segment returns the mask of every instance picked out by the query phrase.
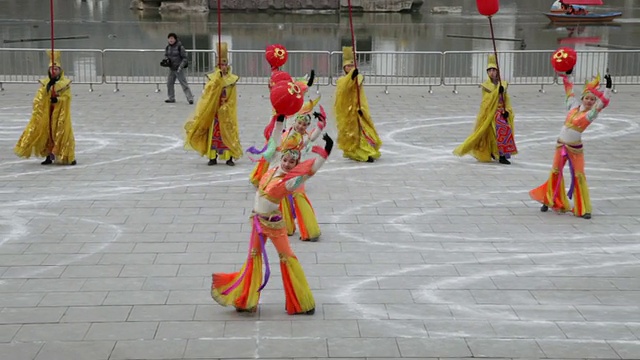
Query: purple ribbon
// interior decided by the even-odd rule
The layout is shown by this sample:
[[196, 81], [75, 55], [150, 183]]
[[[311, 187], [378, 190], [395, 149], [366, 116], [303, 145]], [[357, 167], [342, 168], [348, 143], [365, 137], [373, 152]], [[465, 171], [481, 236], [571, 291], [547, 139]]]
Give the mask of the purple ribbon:
[[268, 143], [266, 143], [262, 149], [258, 150], [256, 147], [252, 146], [246, 149], [246, 153], [247, 152], [251, 154], [258, 155], [263, 153], [267, 150], [268, 146]]
[[288, 197], [290, 203], [290, 208], [291, 216], [294, 220], [295, 219], [297, 218], [295, 212], [294, 202], [292, 194], [288, 195]]
[[557, 197], [563, 176], [563, 171], [564, 165], [568, 160], [571, 176], [571, 183], [570, 188], [568, 194], [568, 198], [571, 199], [575, 188], [575, 170], [570, 157], [569, 157], [566, 144], [561, 144], [561, 150], [562, 162], [559, 171], [559, 175], [557, 180], [556, 187], [554, 195], [554, 199]]
[[[257, 232], [259, 239], [261, 252], [264, 258], [265, 262], [266, 270], [265, 275], [265, 279], [263, 283], [258, 290], [259, 293], [266, 285], [269, 279], [270, 275], [270, 267], [267, 253], [265, 247], [266, 239], [262, 231], [258, 217], [258, 215], [253, 215], [253, 231]], [[248, 263], [251, 259], [252, 247], [252, 242], [250, 240], [247, 260], [247, 264], [244, 269], [243, 272], [235, 282], [231, 286], [221, 293], [223, 295], [227, 295], [239, 286], [246, 275], [248, 267]], [[276, 216], [270, 218], [274, 221], [280, 221], [282, 217]]]
[[270, 267], [267, 253], [265, 247], [266, 242], [266, 238], [263, 233], [258, 216], [254, 216], [254, 226], [259, 236], [261, 248], [262, 256], [263, 254], [266, 269], [265, 272], [264, 280], [258, 291], [259, 292], [265, 287], [268, 282], [270, 275]]

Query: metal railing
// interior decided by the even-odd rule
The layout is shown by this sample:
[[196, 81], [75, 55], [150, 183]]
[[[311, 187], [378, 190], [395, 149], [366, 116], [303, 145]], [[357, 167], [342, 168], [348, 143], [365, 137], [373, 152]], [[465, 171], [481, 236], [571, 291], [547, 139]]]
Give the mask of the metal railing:
[[[453, 87], [455, 93], [460, 86], [476, 86], [485, 80], [487, 59], [491, 53], [483, 51], [411, 52], [400, 52], [365, 51], [356, 53], [359, 70], [366, 75], [366, 84], [374, 86], [383, 86], [387, 93], [389, 87], [404, 86], [416, 86], [427, 87], [430, 93], [435, 86]], [[94, 85], [111, 84], [116, 92], [121, 84], [155, 84], [157, 92], [166, 83], [167, 69], [159, 66], [164, 50], [92, 49], [64, 49], [62, 53], [61, 62], [66, 75], [76, 84], [88, 84], [91, 92]], [[592, 50], [578, 52], [578, 61], [574, 70], [576, 81], [584, 81], [599, 72], [603, 73], [609, 68], [617, 85], [640, 85], [640, 51], [630, 50]], [[550, 62], [552, 51], [521, 51], [499, 51], [498, 58], [502, 77], [513, 85], [538, 85], [543, 92], [545, 86], [560, 84]], [[46, 69], [49, 61], [43, 49], [25, 48], [0, 48], [0, 91], [4, 83], [33, 83], [46, 76]], [[281, 68], [295, 77], [302, 77], [314, 68], [316, 75], [316, 87], [335, 85], [338, 78], [343, 75], [341, 52], [318, 51], [290, 51], [288, 62]], [[230, 50], [229, 61], [234, 73], [240, 76], [240, 85], [265, 85], [269, 83], [270, 68], [264, 58], [264, 52], [259, 50]], [[217, 62], [217, 56], [215, 50], [188, 50], [189, 66], [185, 71], [189, 83], [204, 85], [207, 80], [205, 75], [213, 70]]]

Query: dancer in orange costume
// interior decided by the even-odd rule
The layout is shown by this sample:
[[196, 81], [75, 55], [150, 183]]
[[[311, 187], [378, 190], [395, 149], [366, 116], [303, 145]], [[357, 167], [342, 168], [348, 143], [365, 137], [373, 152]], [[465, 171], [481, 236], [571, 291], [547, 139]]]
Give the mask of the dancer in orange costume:
[[[598, 116], [601, 111], [608, 106], [612, 85], [611, 75], [605, 75], [606, 87], [604, 92], [599, 91], [600, 79], [599, 75], [590, 82], [586, 84], [581, 96], [581, 101], [576, 101], [573, 90], [573, 81], [568, 77], [572, 73], [572, 69], [565, 74], [560, 75], [563, 79], [566, 96], [566, 100], [568, 112], [562, 129], [558, 138], [551, 172], [547, 181], [539, 187], [530, 191], [530, 197], [543, 204], [540, 211], [545, 212], [550, 208], [556, 211], [565, 212], [571, 209], [569, 199], [575, 196], [572, 212], [576, 216], [590, 219], [592, 211], [589, 192], [584, 171], [584, 161], [583, 146], [581, 138], [582, 134], [586, 129]], [[571, 175], [571, 184], [567, 197], [563, 173], [564, 166], [568, 162]]]
[[[318, 240], [321, 234], [315, 213], [310, 201], [305, 192], [304, 185], [302, 185], [291, 194], [284, 198], [280, 204], [280, 209], [283, 215], [287, 230], [288, 235], [293, 235], [296, 230], [296, 221], [300, 231], [300, 239], [303, 241], [310, 241], [314, 242]], [[316, 140], [322, 132], [326, 125], [326, 114], [321, 105], [320, 107], [321, 113], [313, 112], [314, 117], [318, 119], [316, 127], [310, 132], [306, 131], [311, 122], [311, 112], [314, 106], [319, 100], [319, 98], [315, 100], [307, 102], [303, 108], [296, 117], [293, 124], [283, 135], [283, 147], [292, 148], [297, 150], [304, 154], [308, 147], [308, 145]]]
[[[261, 157], [256, 163], [249, 176], [249, 179], [252, 184], [257, 187], [260, 179], [269, 168], [270, 165], [265, 157]], [[308, 80], [306, 77], [293, 80], [299, 88], [303, 96], [313, 84], [315, 77], [315, 72], [312, 68]], [[268, 86], [269, 92], [274, 85], [278, 82], [285, 78], [291, 77], [286, 73], [276, 68], [272, 68], [271, 78]], [[261, 154], [267, 149], [270, 134], [265, 134], [265, 144], [263, 149], [259, 150], [254, 147], [253, 146], [247, 149], [247, 153], [257, 155]], [[313, 101], [309, 101], [312, 107], [318, 102], [319, 98]], [[306, 103], [301, 111], [303, 111], [307, 105]], [[272, 116], [276, 115], [272, 110]]]
[[[292, 193], [317, 172], [326, 160], [333, 146], [333, 140], [326, 134], [322, 137], [325, 142], [324, 148], [315, 145], [311, 151], [317, 156], [301, 163], [299, 150], [280, 147], [277, 153], [274, 148], [280, 140], [285, 116], [278, 116], [270, 141], [269, 149], [265, 154], [275, 159], [280, 153], [280, 164], [267, 171], [261, 179], [255, 196], [253, 212], [251, 217], [253, 225], [247, 260], [238, 273], [213, 273], [211, 295], [215, 301], [224, 306], [232, 305], [240, 312], [256, 312], [259, 300], [260, 292], [267, 283], [270, 275], [269, 261], [265, 249], [267, 237], [271, 240], [279, 254], [286, 301], [285, 308], [289, 315], [302, 314], [312, 315], [315, 311], [315, 302], [302, 268], [297, 258], [291, 249], [279, 205], [283, 198]], [[263, 258], [265, 267], [265, 277], [263, 282], [262, 276]]]

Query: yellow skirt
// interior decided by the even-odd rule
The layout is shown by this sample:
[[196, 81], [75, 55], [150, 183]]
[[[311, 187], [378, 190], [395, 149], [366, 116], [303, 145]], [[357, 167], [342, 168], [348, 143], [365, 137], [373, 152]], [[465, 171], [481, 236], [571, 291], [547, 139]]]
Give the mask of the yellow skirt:
[[317, 241], [321, 233], [314, 210], [303, 188], [299, 189], [301, 190], [295, 192], [291, 195], [284, 198], [283, 199], [280, 204], [281, 210], [286, 226], [288, 235], [295, 233], [297, 223], [300, 229], [300, 239], [303, 241]]

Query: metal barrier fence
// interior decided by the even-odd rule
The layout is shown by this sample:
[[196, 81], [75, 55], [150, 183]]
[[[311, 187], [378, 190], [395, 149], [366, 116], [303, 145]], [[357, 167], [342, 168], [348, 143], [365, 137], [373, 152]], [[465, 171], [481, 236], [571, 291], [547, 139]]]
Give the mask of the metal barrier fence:
[[[431, 93], [434, 86], [452, 86], [455, 93], [458, 86], [476, 86], [486, 79], [486, 64], [490, 52], [475, 51], [421, 52], [387, 52], [372, 51], [356, 53], [360, 71], [366, 75], [366, 83], [373, 86], [383, 86], [386, 93], [389, 87], [402, 86], [426, 86]], [[166, 83], [167, 69], [158, 65], [164, 56], [164, 50], [90, 49], [64, 49], [62, 53], [61, 61], [66, 75], [76, 84], [88, 84], [91, 92], [95, 84], [112, 84], [117, 92], [120, 84], [155, 84], [157, 92]], [[577, 81], [582, 82], [599, 72], [603, 73], [609, 68], [617, 85], [640, 85], [640, 51], [628, 50], [593, 50], [589, 51], [578, 51], [578, 60], [574, 72]], [[513, 85], [538, 85], [543, 92], [545, 86], [559, 84], [558, 78], [550, 64], [550, 57], [553, 51], [522, 51], [499, 51], [498, 58], [502, 77]], [[49, 62], [44, 49], [24, 48], [0, 48], [0, 91], [4, 83], [34, 83], [39, 79], [46, 77], [46, 69]], [[290, 51], [288, 62], [281, 68], [296, 77], [304, 76], [314, 69], [316, 74], [315, 84], [319, 87], [335, 85], [338, 78], [343, 75], [341, 52], [316, 51]], [[270, 68], [264, 58], [264, 52], [259, 50], [230, 50], [229, 61], [234, 73], [240, 76], [239, 84], [252, 85], [267, 85], [269, 80]], [[184, 70], [190, 84], [206, 84], [206, 74], [214, 69], [217, 62], [217, 56], [215, 50], [188, 50], [189, 67]]]
[[[34, 83], [41, 79], [46, 77], [46, 70], [50, 61], [46, 54], [42, 49], [25, 48], [8, 49], [4, 48], [0, 48], [0, 90], [3, 83]], [[61, 63], [66, 76], [74, 83], [79, 84], [88, 84], [91, 90], [93, 85], [102, 84], [104, 71], [103, 54], [103, 50], [79, 49], [65, 49], [61, 54]]]

